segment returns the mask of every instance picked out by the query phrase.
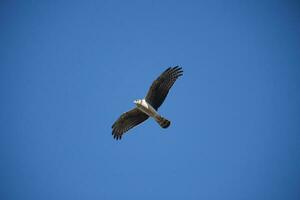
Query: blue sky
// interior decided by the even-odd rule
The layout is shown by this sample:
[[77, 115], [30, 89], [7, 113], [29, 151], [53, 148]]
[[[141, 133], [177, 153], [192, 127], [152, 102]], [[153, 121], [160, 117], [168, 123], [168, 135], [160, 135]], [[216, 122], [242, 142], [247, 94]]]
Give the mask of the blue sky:
[[[294, 1], [70, 1], [3, 1], [0, 7], [0, 35], [1, 137], [0, 194], [1, 199], [149, 199], [205, 199], [209, 200], [230, 199], [259, 200], [300, 199], [300, 134], [300, 67], [299, 63], [300, 51], [300, 4]], [[168, 67], [177, 65], [183, 66], [184, 74], [175, 84], [159, 112], [173, 122], [168, 129], [161, 129], [152, 119], [126, 133], [121, 141], [114, 141], [111, 135], [111, 126], [121, 113], [134, 107], [133, 100], [144, 97], [153, 80]]]

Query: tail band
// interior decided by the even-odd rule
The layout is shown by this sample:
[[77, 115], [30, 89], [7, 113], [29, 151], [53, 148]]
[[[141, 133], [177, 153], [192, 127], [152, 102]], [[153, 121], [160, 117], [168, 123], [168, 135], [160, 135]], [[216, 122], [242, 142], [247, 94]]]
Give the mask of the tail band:
[[160, 116], [156, 118], [156, 120], [162, 128], [168, 128], [169, 127], [171, 122], [168, 120]]

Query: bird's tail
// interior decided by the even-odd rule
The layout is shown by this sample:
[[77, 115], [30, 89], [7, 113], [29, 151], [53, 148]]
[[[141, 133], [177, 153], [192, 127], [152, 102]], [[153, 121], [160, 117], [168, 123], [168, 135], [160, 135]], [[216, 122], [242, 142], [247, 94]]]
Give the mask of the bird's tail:
[[155, 119], [159, 125], [163, 128], [168, 128], [169, 127], [171, 122], [168, 120], [160, 116], [157, 116]]

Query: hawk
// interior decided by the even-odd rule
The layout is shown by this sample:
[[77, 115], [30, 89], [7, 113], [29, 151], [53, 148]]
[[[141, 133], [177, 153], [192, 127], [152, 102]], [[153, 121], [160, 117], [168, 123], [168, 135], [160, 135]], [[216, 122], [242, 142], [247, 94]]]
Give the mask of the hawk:
[[179, 77], [183, 75], [183, 71], [181, 67], [176, 66], [174, 67], [170, 67], [165, 70], [152, 84], [145, 98], [143, 99], [138, 99], [134, 101], [136, 107], [129, 111], [124, 113], [116, 120], [112, 126], [112, 134], [114, 139], [118, 140], [122, 138], [122, 135], [130, 129], [136, 126], [151, 117], [163, 128], [168, 128], [171, 122], [165, 118], [160, 115], [157, 111], [164, 101], [170, 89], [173, 85], [177, 79]]

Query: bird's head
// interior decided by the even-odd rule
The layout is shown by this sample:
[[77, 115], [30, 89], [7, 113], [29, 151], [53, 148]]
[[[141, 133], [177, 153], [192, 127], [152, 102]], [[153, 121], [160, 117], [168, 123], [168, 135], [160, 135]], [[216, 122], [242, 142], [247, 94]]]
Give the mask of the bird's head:
[[134, 100], [134, 104], [141, 104], [142, 100], [140, 99], [136, 99], [138, 100]]

